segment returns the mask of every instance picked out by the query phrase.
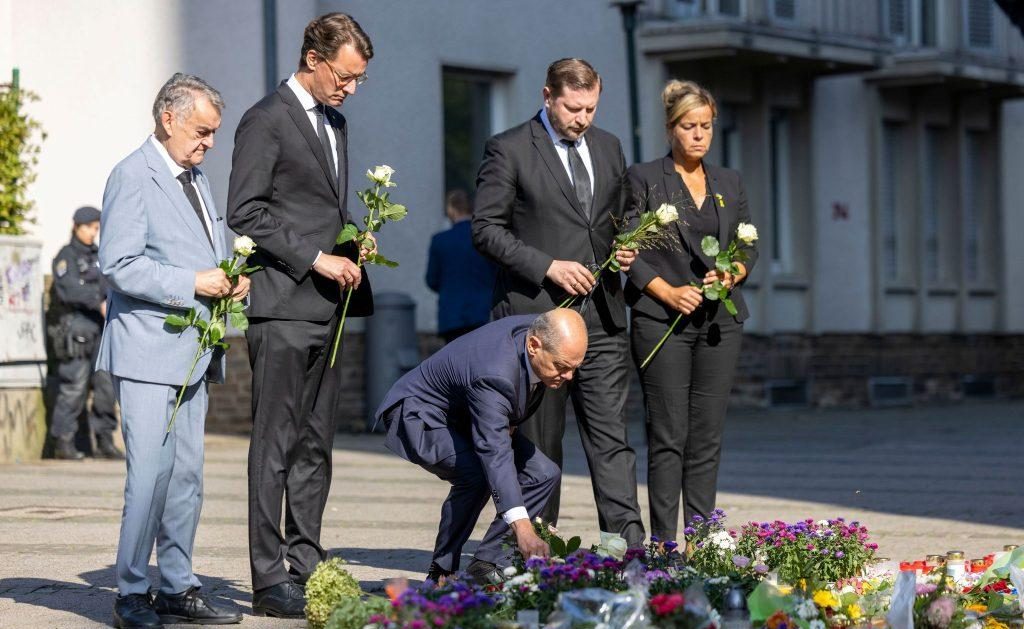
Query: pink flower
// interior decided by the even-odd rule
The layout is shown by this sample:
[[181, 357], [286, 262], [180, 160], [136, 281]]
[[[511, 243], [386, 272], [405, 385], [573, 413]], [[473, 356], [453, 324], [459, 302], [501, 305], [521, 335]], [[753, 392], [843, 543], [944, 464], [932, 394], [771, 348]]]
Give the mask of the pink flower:
[[955, 611], [955, 603], [950, 597], [940, 597], [931, 603], [927, 611], [926, 616], [929, 622], [933, 625], [940, 628], [948, 627]]

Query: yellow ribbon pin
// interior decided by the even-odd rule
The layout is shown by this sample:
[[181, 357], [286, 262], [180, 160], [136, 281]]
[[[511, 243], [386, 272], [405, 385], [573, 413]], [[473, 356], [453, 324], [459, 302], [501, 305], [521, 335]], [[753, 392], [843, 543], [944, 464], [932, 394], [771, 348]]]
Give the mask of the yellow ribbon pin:
[[719, 206], [724, 208], [725, 206], [724, 200], [722, 195], [719, 193], [715, 193], [714, 195], [718, 202]]

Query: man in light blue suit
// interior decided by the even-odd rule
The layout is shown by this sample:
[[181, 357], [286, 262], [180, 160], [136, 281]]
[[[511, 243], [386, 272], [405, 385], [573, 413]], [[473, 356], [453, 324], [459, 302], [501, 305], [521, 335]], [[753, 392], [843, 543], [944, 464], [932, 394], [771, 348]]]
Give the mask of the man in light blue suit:
[[[206, 176], [198, 169], [220, 124], [223, 101], [219, 93], [199, 77], [177, 73], [160, 89], [153, 107], [155, 133], [112, 170], [104, 194], [99, 259], [102, 272], [111, 285], [106, 322], [100, 345], [97, 368], [111, 372], [121, 412], [127, 460], [125, 499], [116, 564], [119, 595], [114, 607], [115, 627], [161, 627], [163, 623], [230, 624], [240, 622], [240, 614], [213, 604], [199, 589], [201, 585], [192, 570], [192, 552], [202, 504], [204, 423], [207, 409], [207, 381], [223, 382], [224, 353], [202, 356], [187, 387], [172, 432], [166, 432], [176, 399], [199, 342], [194, 329], [177, 332], [164, 326], [164, 316], [194, 307], [208, 321], [211, 299], [233, 294], [235, 299], [244, 299], [250, 282], [242, 276], [234, 288], [217, 263], [231, 254], [226, 246], [224, 222], [216, 212]], [[146, 569], [155, 543], [160, 577], [159, 589], [153, 596]]]

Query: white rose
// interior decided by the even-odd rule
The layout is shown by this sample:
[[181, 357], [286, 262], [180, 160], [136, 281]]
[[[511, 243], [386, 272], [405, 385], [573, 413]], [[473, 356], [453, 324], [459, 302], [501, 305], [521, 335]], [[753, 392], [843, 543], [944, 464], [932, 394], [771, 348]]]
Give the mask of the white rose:
[[818, 618], [820, 613], [814, 601], [810, 599], [802, 599], [796, 607], [796, 612], [802, 619], [807, 620]]
[[610, 556], [618, 560], [623, 558], [628, 547], [626, 540], [619, 535], [602, 531], [600, 534], [600, 543], [597, 549], [597, 554], [601, 556]]
[[240, 236], [235, 238], [233, 244], [233, 249], [234, 253], [243, 256], [248, 256], [252, 255], [256, 248], [255, 242], [249, 236]]
[[368, 169], [367, 174], [368, 179], [375, 183], [388, 187], [392, 187], [398, 185], [391, 181], [391, 176], [395, 173], [394, 169], [386, 165], [381, 165], [375, 167], [372, 171]]
[[826, 625], [823, 621], [819, 619], [809, 621], [809, 629], [826, 629]]
[[667, 225], [677, 220], [678, 218], [678, 210], [672, 205], [664, 203], [655, 212], [656, 218], [661, 225]]
[[517, 573], [517, 569], [513, 566], [509, 566], [503, 569], [503, 575], [507, 578], [514, 577]]
[[737, 230], [737, 238], [749, 246], [751, 244], [758, 239], [758, 233], [756, 228], [754, 225], [747, 223], [739, 223]]

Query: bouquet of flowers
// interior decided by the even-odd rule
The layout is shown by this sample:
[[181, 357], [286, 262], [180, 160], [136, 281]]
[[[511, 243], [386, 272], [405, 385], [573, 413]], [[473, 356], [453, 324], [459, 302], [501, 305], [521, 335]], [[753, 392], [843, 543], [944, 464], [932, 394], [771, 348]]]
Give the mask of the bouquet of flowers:
[[[619, 249], [648, 249], [660, 247], [670, 247], [675, 240], [671, 231], [664, 229], [678, 219], [678, 212], [675, 206], [665, 203], [656, 210], [641, 213], [637, 225], [633, 229], [621, 232], [615, 236], [611, 253], [601, 266], [593, 274], [594, 279], [598, 280], [605, 269], [610, 268], [613, 272], [617, 272], [621, 269], [614, 257]], [[578, 296], [570, 296], [558, 306], [563, 308], [571, 306]]]
[[[753, 225], [748, 223], [740, 223], [737, 228], [737, 236], [729, 245], [727, 249], [722, 250], [718, 239], [710, 235], [704, 237], [701, 242], [701, 248], [705, 255], [715, 260], [715, 269], [723, 273], [728, 272], [734, 275], [739, 273], [738, 263], [748, 260], [747, 248], [751, 247], [758, 238], [757, 228]], [[724, 286], [720, 279], [716, 279], [713, 283], [704, 285], [702, 289], [705, 298], [711, 300], [720, 300], [731, 315], [735, 316], [738, 311], [729, 296], [731, 289]], [[654, 358], [683, 316], [681, 312], [675, 319], [667, 331], [641, 364], [640, 368], [645, 369], [650, 362]]]
[[[171, 431], [184, 395], [199, 360], [204, 354], [218, 348], [226, 350], [230, 347], [223, 339], [227, 330], [227, 318], [237, 330], [244, 331], [248, 328], [248, 320], [244, 313], [245, 306], [230, 295], [212, 301], [210, 320], [203, 319], [195, 307], [190, 308], [185, 315], [170, 314], [165, 317], [165, 325], [173, 330], [181, 332], [194, 327], [198, 334], [198, 347], [179, 393], [166, 430], [167, 435]], [[233, 257], [229, 260], [222, 260], [217, 267], [224, 271], [232, 285], [237, 285], [238, 277], [258, 271], [261, 267], [245, 265], [243, 260], [252, 254], [256, 248], [254, 241], [247, 236], [239, 236], [233, 241]]]
[[746, 524], [741, 531], [737, 543], [738, 554], [750, 557], [763, 555], [769, 568], [777, 571], [781, 580], [794, 584], [802, 580], [813, 582], [831, 582], [858, 576], [873, 559], [877, 545], [868, 541], [868, 530], [857, 522], [847, 523], [842, 517], [837, 519], [816, 521], [809, 519], [790, 524], [780, 521]]
[[[390, 260], [378, 253], [370, 235], [379, 231], [386, 222], [402, 220], [407, 214], [406, 206], [390, 202], [390, 193], [385, 190], [382, 194], [380, 189], [398, 186], [391, 178], [395, 171], [390, 166], [382, 165], [367, 171], [366, 176], [373, 184], [372, 188], [357, 192], [357, 196], [369, 212], [363, 219], [365, 230], [360, 230], [353, 224], [346, 224], [337, 237], [336, 244], [355, 242], [360, 251], [368, 249], [369, 253], [359, 256], [357, 264], [360, 268], [366, 264], [376, 264], [392, 268], [397, 267], [399, 263]], [[352, 286], [347, 289], [340, 322], [336, 331], [329, 362], [330, 368], [334, 366], [346, 319], [347, 312], [353, 291]]]

